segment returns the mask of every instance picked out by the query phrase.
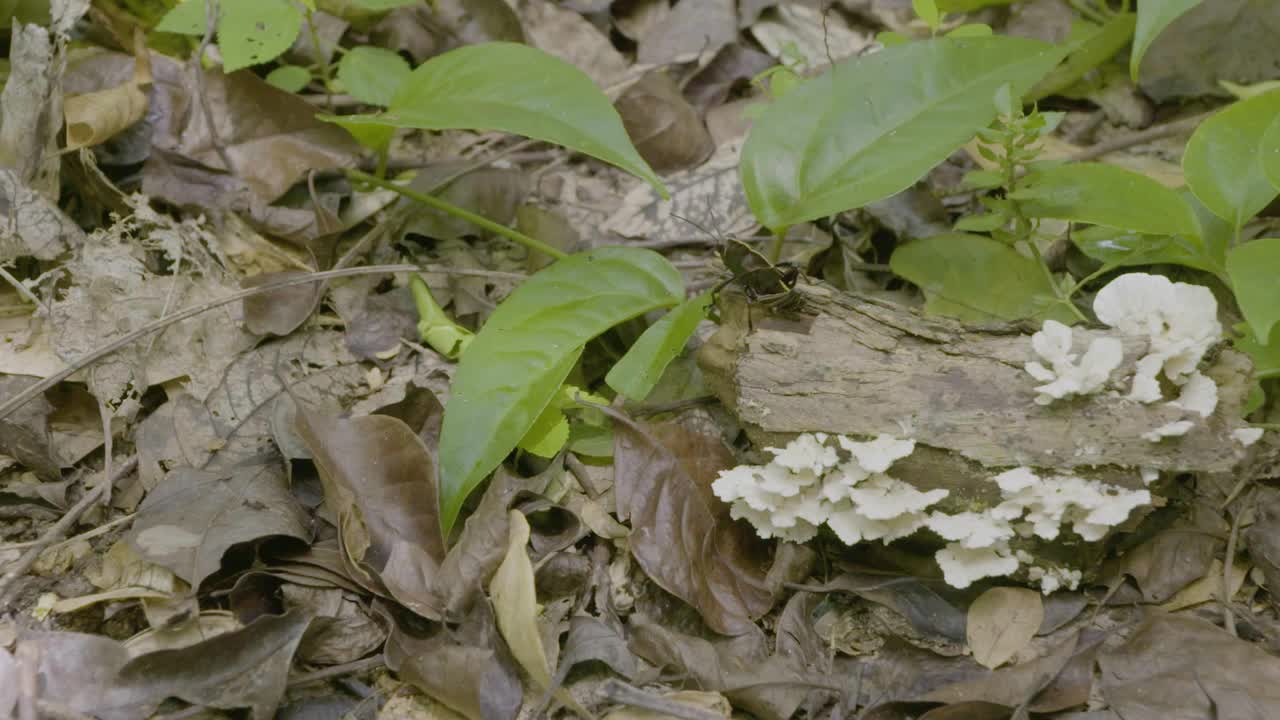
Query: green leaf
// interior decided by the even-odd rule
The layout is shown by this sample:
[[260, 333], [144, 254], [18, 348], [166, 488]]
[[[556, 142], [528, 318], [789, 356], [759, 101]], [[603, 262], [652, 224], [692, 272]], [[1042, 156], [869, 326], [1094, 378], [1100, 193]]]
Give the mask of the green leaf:
[[551, 458], [560, 452], [569, 439], [570, 431], [569, 423], [561, 407], [554, 403], [548, 405], [538, 417], [518, 444], [519, 448], [539, 457]]
[[337, 77], [351, 96], [362, 102], [374, 105], [387, 106], [402, 83], [412, 73], [408, 62], [398, 54], [387, 49], [370, 46], [358, 46], [345, 53], [338, 64]]
[[1179, 193], [1142, 174], [1105, 163], [1081, 163], [1055, 167], [1034, 173], [1023, 180], [1019, 189], [1009, 196], [1019, 202], [1023, 212], [1030, 217], [1054, 218], [1088, 223], [1153, 235], [1177, 235], [1199, 237], [1200, 229], [1195, 214]]
[[949, 233], [913, 241], [898, 248], [889, 259], [893, 272], [919, 286], [927, 295], [926, 311], [972, 321], [1039, 319], [1054, 319], [1067, 323], [1074, 322], [1073, 314], [1057, 299], [1054, 288], [1036, 261], [1020, 254], [1009, 246], [987, 237], [961, 233]]
[[1280, 116], [1277, 116], [1265, 132], [1260, 145], [1259, 153], [1262, 157], [1262, 161], [1264, 172], [1274, 187], [1280, 188]]
[[442, 524], [447, 535], [466, 497], [520, 441], [560, 388], [586, 342], [618, 323], [655, 309], [675, 305], [683, 299], [683, 283], [679, 273], [663, 256], [648, 250], [629, 248], [603, 248], [562, 259], [529, 278], [503, 302], [477, 334], [457, 367], [444, 417], [440, 446]]
[[389, 10], [402, 7], [419, 4], [420, 0], [351, 0], [352, 4], [367, 10], [378, 11]]
[[1096, 226], [1073, 232], [1071, 238], [1074, 244], [1087, 256], [1113, 267], [1124, 267], [1157, 264], [1175, 264], [1215, 272], [1219, 269], [1206, 254], [1198, 239], [1194, 237], [1149, 235], [1106, 227]]
[[978, 23], [966, 23], [955, 28], [946, 34], [947, 37], [952, 38], [977, 37], [987, 37], [993, 35], [993, 30], [989, 25]]
[[917, 16], [924, 21], [931, 31], [936, 32], [941, 24], [941, 15], [935, 0], [912, 0], [912, 6]]
[[996, 114], [990, 100], [998, 87], [1008, 81], [1019, 95], [1049, 71], [1061, 59], [1061, 51], [1042, 42], [1012, 37], [940, 38], [892, 47], [874, 54], [842, 61], [822, 76], [809, 80], [769, 107], [755, 123], [743, 149], [740, 168], [746, 196], [757, 219], [773, 231], [879, 200], [905, 189], [989, 124]]
[[712, 292], [707, 291], [670, 310], [665, 316], [648, 328], [606, 375], [605, 382], [617, 392], [634, 401], [642, 401], [647, 397], [659, 380], [668, 364], [682, 351], [688, 339], [707, 315], [713, 303]]
[[1142, 59], [1152, 43], [1169, 24], [1199, 4], [1202, 0], [1142, 0], [1137, 7], [1137, 20], [1130, 60], [1130, 74], [1132, 82], [1137, 83]]
[[1226, 261], [1227, 271], [1238, 303], [1244, 316], [1255, 336], [1265, 342], [1271, 335], [1273, 327], [1280, 321], [1280, 238], [1262, 238], [1237, 246], [1228, 252]]
[[1250, 356], [1254, 365], [1254, 377], [1259, 378], [1280, 378], [1280, 333], [1272, 338], [1269, 344], [1260, 343], [1251, 333], [1245, 332], [1246, 328], [1242, 325], [1235, 328], [1242, 333], [1234, 341], [1236, 348]]
[[1264, 169], [1264, 155], [1272, 155], [1260, 151], [1263, 140], [1273, 122], [1280, 114], [1280, 89], [1236, 103], [1201, 123], [1187, 144], [1182, 163], [1188, 185], [1198, 198], [1213, 212], [1238, 228], [1272, 201], [1278, 193]]
[[416, 68], [400, 86], [386, 113], [375, 115], [320, 116], [349, 128], [359, 125], [435, 130], [460, 129], [504, 131], [562, 145], [612, 164], [649, 182], [666, 198], [666, 188], [635, 149], [609, 99], [581, 70], [543, 51], [518, 43], [495, 42], [464, 46], [435, 57]]
[[267, 82], [287, 92], [296, 93], [306, 86], [311, 80], [311, 72], [304, 67], [293, 65], [283, 65], [271, 71], [265, 78]]
[[968, 12], [988, 7], [1014, 4], [1018, 0], [937, 0], [938, 7], [941, 11], [951, 13]]
[[[275, 59], [291, 47], [302, 28], [303, 17], [301, 11], [287, 0], [222, 0], [218, 3], [217, 38], [223, 61], [223, 70], [228, 73]], [[206, 11], [204, 0], [185, 0], [166, 15], [155, 28], [160, 31], [202, 36], [206, 29]]]
[[1064, 62], [1034, 87], [1025, 98], [1029, 103], [1059, 93], [1075, 84], [1088, 73], [1105, 63], [1129, 43], [1134, 31], [1136, 17], [1134, 13], [1118, 13], [1094, 31], [1086, 34], [1083, 38], [1069, 45], [1069, 53]]

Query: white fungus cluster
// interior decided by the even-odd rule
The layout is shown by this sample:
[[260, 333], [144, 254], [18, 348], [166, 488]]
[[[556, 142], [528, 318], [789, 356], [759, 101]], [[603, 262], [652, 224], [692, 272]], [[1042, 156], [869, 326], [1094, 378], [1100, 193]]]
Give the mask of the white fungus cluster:
[[826, 523], [844, 543], [852, 544], [866, 540], [893, 540], [910, 534], [922, 527], [926, 517], [923, 511], [949, 494], [946, 490], [921, 491], [885, 474], [893, 462], [912, 453], [915, 442], [882, 435], [872, 441], [858, 442], [842, 436], [835, 438], [845, 457], [829, 444], [827, 434], [802, 434], [783, 448], [766, 448], [775, 458], [767, 466], [740, 466], [722, 472], [711, 488], [716, 495], [731, 505], [731, 517], [748, 520], [762, 537], [804, 542], [815, 537], [819, 526]]
[[1120, 339], [1109, 337], [1095, 338], [1082, 356], [1072, 352], [1073, 341], [1071, 328], [1055, 320], [1046, 320], [1041, 331], [1032, 335], [1032, 348], [1049, 366], [1033, 361], [1025, 365], [1026, 371], [1043, 384], [1035, 388], [1037, 392], [1036, 404], [1047, 405], [1054, 400], [1071, 396], [1095, 393], [1104, 387], [1113, 371], [1120, 365], [1123, 358], [1123, 347]]
[[1062, 586], [1074, 587], [1080, 578], [1077, 571], [1033, 565], [1028, 555], [1011, 550], [1010, 541], [1020, 536], [1055, 540], [1065, 525], [1086, 541], [1101, 540], [1109, 529], [1125, 521], [1134, 508], [1151, 503], [1149, 490], [1130, 490], [1069, 475], [1039, 476], [1031, 468], [1015, 468], [994, 477], [1002, 502], [982, 512], [945, 513], [926, 510], [949, 494], [945, 489], [921, 491], [886, 474], [892, 464], [914, 451], [914, 442], [885, 435], [864, 443], [838, 435], [833, 445], [826, 434], [802, 434], [783, 448], [768, 448], [775, 460], [764, 466], [740, 466], [722, 472], [712, 487], [716, 496], [731, 504], [731, 517], [748, 520], [762, 537], [804, 542], [813, 538], [824, 523], [846, 544], [877, 540], [889, 542], [926, 528], [950, 542], [935, 555], [948, 584], [963, 588], [982, 578], [1009, 575], [1027, 564], [1029, 576], [1047, 592]]
[[[1212, 415], [1218, 404], [1218, 386], [1197, 369], [1207, 350], [1221, 338], [1223, 328], [1217, 318], [1217, 302], [1210, 290], [1202, 286], [1173, 282], [1162, 276], [1143, 273], [1126, 273], [1107, 285], [1095, 296], [1094, 311], [1099, 320], [1121, 335], [1146, 339], [1148, 351], [1137, 361], [1128, 396], [1132, 400], [1148, 404], [1165, 399], [1160, 376], [1179, 389], [1178, 397], [1166, 403], [1186, 413], [1184, 417], [1144, 433], [1142, 437], [1152, 442], [1183, 435], [1195, 426], [1196, 417], [1202, 419]], [[1122, 363], [1122, 346], [1119, 337], [1096, 338], [1083, 354], [1072, 353], [1072, 329], [1049, 319], [1032, 338], [1032, 348], [1044, 362], [1027, 362], [1025, 370], [1044, 385], [1036, 387], [1038, 404], [1047, 404], [1061, 398], [1098, 392], [1105, 386], [1112, 372]]]

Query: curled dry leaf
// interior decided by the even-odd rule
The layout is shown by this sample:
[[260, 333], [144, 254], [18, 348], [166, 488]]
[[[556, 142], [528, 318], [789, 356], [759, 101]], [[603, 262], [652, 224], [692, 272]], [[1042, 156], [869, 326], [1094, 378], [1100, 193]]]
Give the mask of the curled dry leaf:
[[93, 92], [67, 97], [64, 102], [67, 150], [97, 146], [143, 119], [149, 107], [149, 98], [147, 92], [152, 82], [150, 56], [145, 43], [145, 36], [139, 27], [135, 32], [135, 63], [132, 77], [125, 83]]
[[1013, 658], [1019, 651], [1025, 648], [1038, 631], [1044, 618], [1044, 609], [1040, 593], [1024, 588], [996, 587], [988, 590], [978, 597], [970, 607], [967, 615], [966, 638], [975, 659], [984, 666], [993, 669]]
[[753, 620], [768, 611], [775, 600], [766, 583], [767, 560], [765, 547], [745, 523], [735, 523], [729, 518], [728, 506], [712, 495], [711, 484], [720, 470], [733, 466], [735, 460], [720, 438], [673, 423], [643, 426], [612, 412], [615, 422], [615, 488], [618, 518], [631, 521], [630, 551], [648, 576], [661, 587], [694, 607], [714, 631], [732, 636], [753, 631]]
[[280, 616], [266, 616], [247, 626], [177, 650], [160, 650], [130, 659], [129, 651], [120, 643], [105, 637], [65, 632], [38, 632], [26, 634], [19, 641], [19, 657], [23, 657], [22, 646], [31, 645], [38, 662], [36, 672], [40, 696], [62, 708], [108, 720], [132, 720], [150, 715], [164, 698], [177, 697], [196, 705], [224, 709], [251, 707], [253, 720], [271, 719], [284, 693], [294, 653], [310, 620], [304, 613], [296, 612]]
[[282, 467], [269, 457], [264, 463], [219, 471], [209, 471], [181, 468], [170, 472], [142, 503], [128, 540], [142, 557], [171, 571], [194, 588], [198, 588], [203, 580], [220, 569], [223, 554], [234, 545], [271, 536], [288, 536], [306, 543], [311, 535], [305, 515], [290, 491]]
[[742, 43], [734, 42], [720, 49], [709, 63], [695, 74], [684, 86], [683, 95], [695, 109], [703, 113], [722, 104], [738, 86], [745, 85], [762, 72], [778, 63], [773, 57]]
[[446, 555], [439, 520], [434, 457], [416, 433], [400, 419], [384, 415], [370, 415], [346, 420], [328, 417], [300, 408], [295, 417], [296, 429], [313, 456], [325, 489], [325, 502], [337, 521], [343, 556], [349, 571], [371, 590], [390, 596], [424, 617], [440, 618], [440, 611], [432, 590], [438, 568]]
[[614, 103], [622, 119], [624, 126], [640, 154], [657, 173], [666, 174], [694, 167], [708, 158], [716, 147], [698, 112], [684, 98], [675, 82], [664, 71], [656, 70], [648, 73], [624, 92]]

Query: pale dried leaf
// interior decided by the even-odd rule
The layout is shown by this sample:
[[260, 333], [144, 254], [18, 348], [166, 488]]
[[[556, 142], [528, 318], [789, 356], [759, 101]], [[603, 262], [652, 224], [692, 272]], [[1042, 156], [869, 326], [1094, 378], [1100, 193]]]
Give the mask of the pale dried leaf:
[[537, 618], [538, 611], [533, 569], [526, 550], [531, 530], [524, 514], [517, 510], [511, 510], [508, 515], [509, 533], [507, 552], [489, 586], [498, 628], [516, 660], [539, 688], [546, 689], [551, 685], [551, 670], [538, 629]]
[[686, 61], [704, 53], [714, 53], [737, 37], [737, 14], [734, 0], [687, 0], [676, 4], [672, 11], [651, 27], [639, 41], [637, 52], [638, 63], [652, 65], [666, 65], [680, 61]]
[[649, 185], [637, 182], [625, 196], [620, 207], [603, 225], [602, 230], [630, 238], [668, 240], [679, 238], [696, 238], [701, 241], [710, 241], [702, 231], [679, 219], [686, 218], [716, 234], [727, 236], [750, 236], [758, 226], [748, 207], [738, 173], [742, 141], [737, 140], [722, 143], [708, 160], [695, 168], [663, 178], [672, 198], [664, 200]]
[[23, 256], [31, 256], [41, 260], [53, 260], [69, 249], [81, 246], [85, 239], [83, 231], [55, 205], [39, 193], [26, 186], [12, 169], [0, 168], [0, 258], [0, 262], [7, 262]]
[[550, 53], [581, 69], [603, 90], [608, 91], [627, 78], [631, 66], [602, 32], [579, 14], [547, 0], [532, 0], [523, 8], [523, 24], [531, 45]]
[[652, 71], [630, 86], [615, 103], [628, 134], [643, 158], [660, 174], [672, 173], [696, 166], [708, 158], [714, 150], [714, 145], [699, 113], [684, 98], [674, 80], [663, 71]]
[[1025, 588], [995, 587], [985, 592], [977, 598], [969, 608], [967, 619], [966, 638], [976, 660], [984, 666], [993, 669], [1010, 660], [1030, 642], [1040, 627], [1044, 616], [1044, 609], [1040, 593]]
[[787, 52], [799, 52], [807, 68], [819, 68], [862, 52], [875, 41], [874, 33], [860, 28], [851, 27], [841, 13], [833, 11], [828, 4], [819, 7], [798, 3], [785, 3], [762, 15], [750, 28], [750, 32], [766, 51], [780, 60], [785, 60]]

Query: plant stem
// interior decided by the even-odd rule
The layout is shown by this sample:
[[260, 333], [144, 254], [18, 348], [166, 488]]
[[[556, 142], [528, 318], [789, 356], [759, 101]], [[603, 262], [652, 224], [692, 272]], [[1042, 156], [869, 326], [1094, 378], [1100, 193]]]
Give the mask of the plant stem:
[[508, 239], [533, 251], [541, 252], [555, 259], [564, 259], [568, 254], [547, 244], [472, 212], [436, 197], [419, 192], [355, 169], [348, 169], [344, 171], [348, 178], [395, 192], [407, 198], [467, 221], [484, 229]]
[[774, 233], [773, 238], [769, 248], [768, 261], [772, 264], [777, 264], [781, 258], [785, 236], [788, 228], [784, 228]]

